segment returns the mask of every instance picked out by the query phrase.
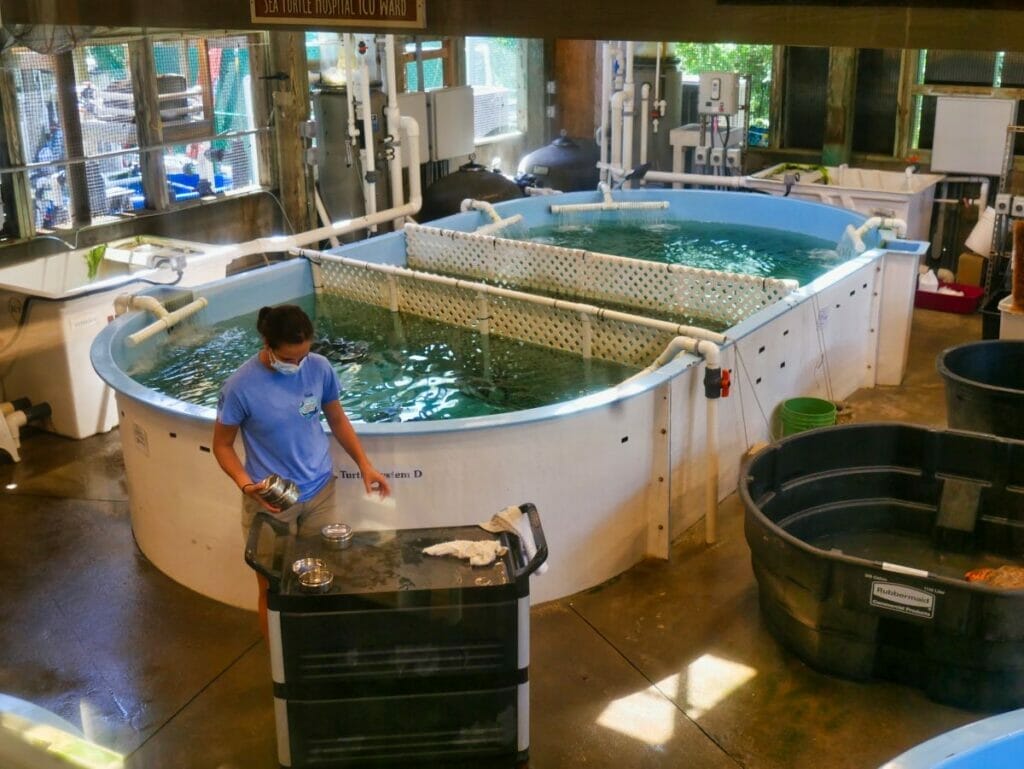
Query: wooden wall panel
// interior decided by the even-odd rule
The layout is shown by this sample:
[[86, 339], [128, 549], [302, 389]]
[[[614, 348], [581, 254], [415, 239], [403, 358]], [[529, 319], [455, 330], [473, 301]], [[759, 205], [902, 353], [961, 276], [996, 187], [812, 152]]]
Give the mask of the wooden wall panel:
[[560, 130], [565, 130], [571, 137], [593, 137], [597, 123], [600, 106], [599, 89], [600, 68], [597, 61], [597, 42], [590, 40], [561, 40], [556, 41], [554, 51], [554, 74], [556, 85], [555, 103], [556, 114], [552, 128], [556, 136]]
[[[493, 35], [578, 39], [681, 40], [700, 42], [748, 42], [805, 45], [893, 48], [937, 48], [991, 50], [1021, 50], [1024, 11], [888, 7], [754, 6], [720, 4], [715, 0], [648, 0], [639, 4], [615, 0], [593, 0], [584, 7], [576, 0], [426, 0], [427, 35]], [[0, 0], [0, 11], [5, 23], [52, 23], [152, 28], [251, 29], [249, 0], [164, 0], [160, 2], [137, 0]]]

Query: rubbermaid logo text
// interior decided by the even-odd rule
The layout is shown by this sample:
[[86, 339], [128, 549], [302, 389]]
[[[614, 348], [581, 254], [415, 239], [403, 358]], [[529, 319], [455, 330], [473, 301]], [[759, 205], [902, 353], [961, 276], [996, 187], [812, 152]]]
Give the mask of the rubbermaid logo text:
[[934, 616], [935, 602], [935, 596], [931, 593], [905, 585], [879, 580], [873, 580], [871, 586], [870, 605], [897, 612], [930, 619]]

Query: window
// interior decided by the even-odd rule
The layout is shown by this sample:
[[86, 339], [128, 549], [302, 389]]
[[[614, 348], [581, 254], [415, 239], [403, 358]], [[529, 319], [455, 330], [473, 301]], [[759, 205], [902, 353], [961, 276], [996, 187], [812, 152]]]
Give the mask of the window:
[[[58, 101], [56, 63], [53, 56], [35, 53], [26, 49], [15, 49], [10, 56], [14, 66], [14, 81], [18, 104], [18, 121], [24, 162], [29, 165], [66, 159], [64, 132]], [[66, 166], [62, 164], [34, 166], [28, 173], [28, 184], [33, 203], [32, 213], [34, 228], [44, 231], [70, 226], [70, 193]]]
[[794, 47], [785, 49], [785, 68], [782, 147], [820, 150], [823, 146], [829, 61], [829, 49], [820, 47]]
[[476, 141], [526, 130], [526, 107], [525, 46], [521, 40], [501, 37], [466, 37], [465, 42], [466, 83], [474, 88], [474, 135]]
[[101, 221], [108, 217], [129, 213], [144, 206], [145, 198], [143, 193], [135, 115], [134, 87], [131, 78], [127, 43], [104, 44], [77, 47], [73, 54], [81, 131], [89, 200], [89, 208], [93, 221]]
[[[146, 205], [136, 117], [136, 98], [141, 86], [133, 80], [130, 56], [134, 48], [126, 42], [97, 42], [77, 46], [71, 53], [67, 70], [59, 69], [60, 58], [17, 47], [8, 53], [14, 84], [23, 162], [29, 168], [23, 173], [32, 202], [32, 226], [41, 231], [73, 227], [72, 214], [96, 223], [139, 210]], [[258, 182], [256, 132], [251, 91], [250, 38], [240, 35], [156, 39], [152, 44], [163, 137], [158, 149], [163, 154], [169, 201], [173, 204], [250, 187]], [[61, 76], [73, 80], [73, 87], [62, 87]]]
[[852, 144], [852, 151], [859, 152], [890, 155], [894, 154], [898, 103], [898, 94], [900, 78], [901, 52], [897, 49], [860, 49], [857, 53], [857, 75]]
[[399, 67], [401, 82], [399, 89], [407, 92], [428, 91], [451, 86], [451, 69], [448, 40], [408, 42], [404, 47], [404, 51], [400, 58]]

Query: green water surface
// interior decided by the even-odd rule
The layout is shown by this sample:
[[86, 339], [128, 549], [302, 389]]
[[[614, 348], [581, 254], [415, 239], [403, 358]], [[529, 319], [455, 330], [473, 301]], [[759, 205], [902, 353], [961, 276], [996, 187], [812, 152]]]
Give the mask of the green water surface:
[[[578, 356], [496, 336], [485, 337], [473, 331], [328, 295], [296, 300], [314, 320], [316, 340], [314, 347], [331, 360], [341, 382], [343, 407], [354, 422], [397, 422], [447, 419], [498, 414], [563, 402], [614, 386], [638, 369], [607, 361], [585, 360]], [[153, 357], [140, 360], [127, 373], [146, 387], [190, 403], [214, 408], [222, 382], [261, 347], [255, 311], [209, 327], [181, 326]]]
[[765, 277], [796, 280], [803, 286], [849, 258], [837, 251], [837, 243], [786, 231], [754, 226], [686, 221], [616, 221], [617, 213], [597, 220], [574, 221], [571, 215], [565, 215], [555, 224], [519, 230], [510, 227], [507, 236], [558, 246], [666, 263]]

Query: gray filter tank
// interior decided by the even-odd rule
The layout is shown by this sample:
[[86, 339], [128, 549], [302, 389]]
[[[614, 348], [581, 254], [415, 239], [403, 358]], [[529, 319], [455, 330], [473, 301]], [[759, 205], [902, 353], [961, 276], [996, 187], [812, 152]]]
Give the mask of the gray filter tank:
[[594, 141], [587, 139], [575, 139], [568, 137], [563, 130], [561, 136], [550, 144], [528, 154], [520, 161], [516, 181], [523, 187], [529, 186], [555, 189], [563, 192], [591, 190], [596, 189], [599, 179], [599, 172], [596, 166], [599, 159], [599, 149]]
[[421, 222], [428, 222], [460, 212], [462, 200], [471, 199], [494, 203], [523, 197], [523, 192], [518, 184], [500, 173], [491, 171], [484, 166], [471, 162], [462, 166], [455, 172], [441, 178], [429, 186], [423, 194], [423, 205], [416, 219]]

